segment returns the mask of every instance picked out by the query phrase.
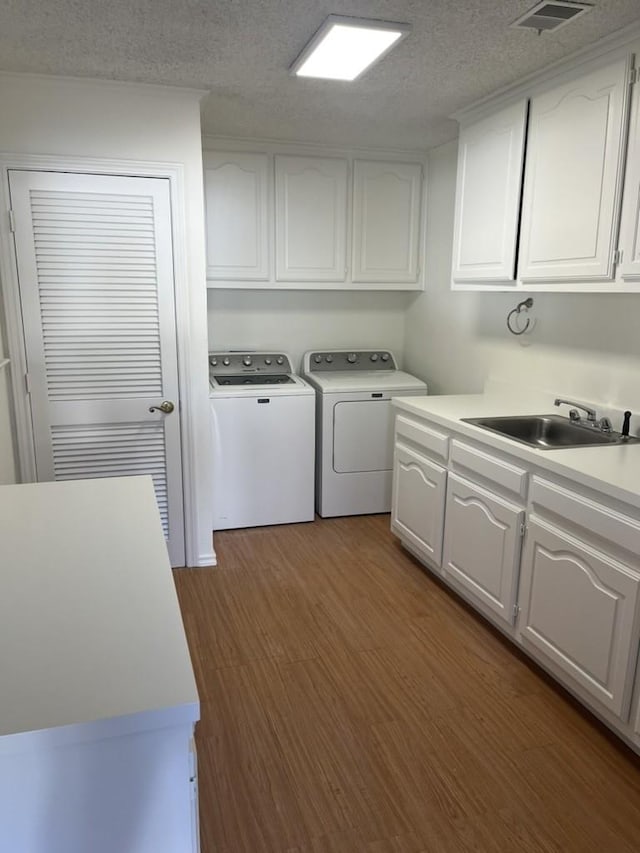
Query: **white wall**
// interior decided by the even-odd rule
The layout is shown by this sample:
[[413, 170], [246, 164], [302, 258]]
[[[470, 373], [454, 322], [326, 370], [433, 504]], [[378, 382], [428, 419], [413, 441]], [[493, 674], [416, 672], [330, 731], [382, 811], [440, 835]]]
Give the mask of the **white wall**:
[[183, 262], [189, 286], [188, 313], [181, 332], [188, 332], [190, 357], [189, 371], [199, 391], [193, 401], [192, 412], [195, 426], [192, 435], [194, 464], [198, 472], [196, 512], [201, 533], [197, 546], [198, 554], [211, 554], [211, 449], [210, 445], [208, 388], [203, 196], [199, 94], [175, 89], [62, 78], [7, 74], [0, 77], [0, 151], [4, 153], [50, 155], [158, 162], [180, 165], [184, 171], [183, 199], [177, 199], [176, 211], [185, 215], [188, 253]]
[[450, 277], [457, 145], [450, 143], [430, 151], [427, 229], [426, 291], [414, 298], [407, 311], [405, 367], [428, 380], [431, 393], [458, 393], [481, 392], [487, 379], [508, 381], [618, 408], [640, 411], [640, 294], [534, 294], [534, 307], [530, 313], [538, 319], [533, 333], [517, 338], [508, 333], [505, 323], [507, 312], [523, 298], [520, 294], [450, 292]]
[[209, 344], [211, 350], [228, 348], [273, 349], [285, 351], [293, 357], [295, 369], [299, 369], [303, 353], [308, 349], [335, 348], [370, 348], [381, 347], [392, 349], [401, 360], [404, 347], [405, 312], [411, 298], [410, 294], [369, 292], [257, 291], [235, 291], [210, 289], [208, 299]]

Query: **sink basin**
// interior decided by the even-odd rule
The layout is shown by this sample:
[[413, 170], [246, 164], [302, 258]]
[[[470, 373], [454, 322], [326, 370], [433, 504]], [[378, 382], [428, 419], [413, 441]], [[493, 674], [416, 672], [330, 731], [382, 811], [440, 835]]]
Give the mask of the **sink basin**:
[[600, 432], [596, 428], [572, 422], [561, 415], [545, 415], [475, 418], [461, 419], [465, 422], [469, 423], [539, 449], [552, 449], [588, 446], [617, 445], [639, 441], [632, 437], [625, 439], [618, 433], [608, 433]]

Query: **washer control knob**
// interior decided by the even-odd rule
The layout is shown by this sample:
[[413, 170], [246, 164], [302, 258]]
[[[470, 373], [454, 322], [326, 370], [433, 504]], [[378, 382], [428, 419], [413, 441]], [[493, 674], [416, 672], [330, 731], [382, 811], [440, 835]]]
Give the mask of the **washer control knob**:
[[389, 360], [389, 353], [386, 352], [381, 354], [381, 360], [385, 362]]
[[321, 355], [317, 354], [314, 357], [314, 361], [317, 365], [318, 364], [322, 362], [322, 359]]
[[251, 366], [252, 362], [252, 360], [250, 356], [245, 356], [242, 361], [244, 366]]
[[331, 355], [327, 355], [325, 358], [326, 363], [332, 363], [333, 361], [333, 356]]
[[218, 362], [216, 357], [210, 359], [210, 365], [214, 367], [217, 366]]
[[356, 353], [349, 353], [347, 357], [347, 361], [352, 364], [357, 362], [358, 357]]
[[276, 362], [278, 365], [282, 365], [284, 362], [284, 357], [282, 356], [278, 356], [276, 360]]
[[373, 353], [372, 355], [371, 353], [370, 360], [371, 362], [375, 362], [377, 361], [379, 357], [377, 353]]
[[225, 357], [223, 360], [223, 365], [225, 366], [229, 366], [230, 362], [230, 361], [229, 357]]

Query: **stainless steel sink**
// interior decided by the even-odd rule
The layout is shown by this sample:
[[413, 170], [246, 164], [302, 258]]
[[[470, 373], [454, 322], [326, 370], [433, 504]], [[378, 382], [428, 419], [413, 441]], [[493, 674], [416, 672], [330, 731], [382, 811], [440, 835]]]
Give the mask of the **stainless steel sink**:
[[589, 446], [618, 445], [626, 443], [636, 442], [640, 439], [632, 437], [624, 438], [617, 432], [608, 433], [599, 431], [594, 427], [578, 424], [558, 415], [543, 415], [462, 419], [463, 421], [510, 438], [516, 441], [541, 449], [553, 449]]

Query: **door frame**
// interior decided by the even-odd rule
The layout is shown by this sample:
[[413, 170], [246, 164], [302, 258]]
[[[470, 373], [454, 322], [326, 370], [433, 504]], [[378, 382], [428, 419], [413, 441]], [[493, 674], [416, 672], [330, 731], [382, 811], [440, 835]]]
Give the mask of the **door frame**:
[[208, 554], [199, 553], [198, 505], [196, 435], [199, 431], [196, 423], [194, 402], [201, 390], [193, 379], [197, 372], [191, 369], [194, 358], [190, 329], [192, 320], [189, 302], [189, 279], [187, 271], [187, 253], [184, 187], [184, 167], [179, 163], [39, 155], [0, 154], [0, 279], [3, 285], [0, 294], [4, 311], [15, 426], [16, 452], [21, 482], [34, 482], [36, 478], [35, 455], [30, 402], [24, 378], [27, 372], [26, 356], [16, 257], [8, 213], [10, 207], [9, 170], [68, 172], [135, 177], [165, 178], [169, 179], [173, 251], [174, 294], [179, 391], [181, 403], [181, 461], [183, 473], [183, 501], [185, 544], [185, 566], [215, 565], [213, 546]]

